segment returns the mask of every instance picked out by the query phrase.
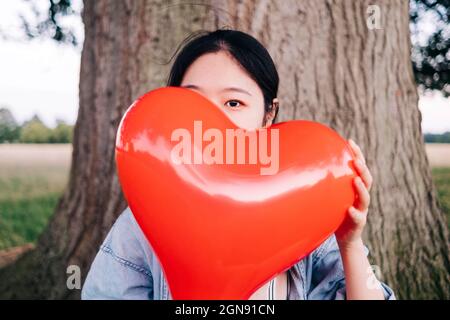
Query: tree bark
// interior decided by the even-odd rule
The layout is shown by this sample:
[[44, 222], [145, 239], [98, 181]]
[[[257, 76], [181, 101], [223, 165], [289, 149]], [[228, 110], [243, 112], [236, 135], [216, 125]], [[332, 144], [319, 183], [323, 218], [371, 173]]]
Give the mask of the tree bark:
[[[224, 26], [239, 29], [255, 36], [266, 46], [277, 64], [280, 75], [280, 121], [295, 119], [309, 119], [329, 125], [346, 138], [352, 138], [361, 146], [374, 179], [368, 223], [364, 236], [372, 264], [379, 266], [382, 280], [388, 282], [399, 298], [450, 298], [449, 234], [433, 185], [420, 125], [421, 118], [410, 58], [408, 1], [334, 1], [328, 0], [246, 1], [220, 0], [198, 1], [194, 5], [188, 1], [115, 1], [85, 1], [83, 13], [85, 35], [80, 74], [80, 108], [75, 128], [70, 181], [50, 223], [34, 250], [25, 255], [12, 265], [0, 270], [0, 298], [79, 298], [81, 290], [69, 290], [66, 285], [68, 265], [78, 265], [84, 279], [101, 242], [117, 217], [126, 206], [117, 176], [114, 160], [114, 146], [117, 127], [124, 112], [131, 102], [147, 91], [164, 85], [170, 65], [168, 61], [182, 40], [192, 32], [202, 29], [211, 30]], [[381, 29], [371, 29], [367, 27], [368, 5], [378, 5], [381, 15]]]

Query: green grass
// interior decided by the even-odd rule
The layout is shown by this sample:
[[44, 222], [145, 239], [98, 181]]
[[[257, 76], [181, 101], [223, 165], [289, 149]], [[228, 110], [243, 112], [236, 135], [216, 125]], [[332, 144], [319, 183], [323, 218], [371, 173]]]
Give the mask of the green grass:
[[[70, 162], [67, 157], [60, 156], [58, 152], [69, 154], [70, 149], [64, 146], [47, 147], [43, 152], [40, 148], [34, 148], [29, 151], [22, 146], [0, 146], [0, 250], [29, 243], [35, 243], [47, 225], [65, 188], [67, 182]], [[6, 148], [17, 148], [10, 151], [6, 150]]]
[[18, 170], [5, 170], [5, 168], [0, 169], [0, 250], [11, 247], [23, 245], [27, 243], [34, 243], [47, 224], [49, 219], [53, 213], [59, 199], [63, 192], [67, 177], [67, 168], [44, 168], [21, 168]]
[[432, 171], [433, 179], [438, 193], [438, 197], [447, 218], [447, 224], [450, 230], [450, 167], [441, 167], [437, 168], [433, 168]]
[[27, 243], [34, 243], [46, 226], [53, 212], [61, 193], [51, 193], [50, 194], [38, 196], [28, 199], [0, 200], [0, 250], [11, 247], [23, 245]]

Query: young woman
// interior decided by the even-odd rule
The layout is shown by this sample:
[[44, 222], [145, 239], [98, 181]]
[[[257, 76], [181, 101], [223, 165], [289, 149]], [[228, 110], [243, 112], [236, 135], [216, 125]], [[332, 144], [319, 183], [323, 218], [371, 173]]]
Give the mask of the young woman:
[[[269, 126], [275, 120], [279, 106], [277, 95], [279, 79], [275, 65], [266, 49], [253, 37], [240, 31], [228, 30], [217, 30], [213, 32], [199, 34], [188, 41], [176, 57], [169, 76], [167, 85], [184, 87], [202, 94], [218, 106], [240, 127], [248, 129]], [[366, 220], [370, 199], [369, 192], [372, 182], [372, 178], [360, 149], [352, 140], [348, 141], [358, 158], [355, 164], [359, 174], [354, 180], [359, 200], [348, 211], [347, 218], [338, 230], [309, 255], [293, 266], [289, 270], [278, 275], [254, 292], [250, 299], [395, 299], [394, 293], [387, 285], [377, 279], [368, 261], [368, 248], [363, 244], [361, 236]], [[128, 207], [118, 218], [101, 246], [85, 281], [82, 292], [82, 299], [171, 299], [170, 292], [159, 261], [134, 218]]]

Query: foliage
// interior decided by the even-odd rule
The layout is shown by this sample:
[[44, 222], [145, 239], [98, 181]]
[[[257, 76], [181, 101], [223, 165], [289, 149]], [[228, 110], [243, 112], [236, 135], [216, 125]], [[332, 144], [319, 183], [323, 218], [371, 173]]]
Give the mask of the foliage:
[[45, 124], [40, 120], [38, 116], [35, 115], [30, 121], [25, 122], [21, 130], [19, 141], [23, 143], [45, 143], [50, 141], [51, 134], [51, 130], [45, 126]]
[[66, 123], [62, 120], [57, 120], [57, 124], [55, 128], [48, 128], [37, 115], [34, 116], [29, 120], [25, 122], [20, 126], [15, 119], [9, 109], [4, 107], [0, 109], [0, 143], [18, 143], [16, 142], [25, 143], [71, 143], [73, 138], [73, 126]]
[[8, 142], [13, 143], [11, 142], [16, 142], [19, 140], [20, 132], [20, 128], [10, 110], [4, 107], [0, 109], [0, 143]]
[[[450, 96], [450, 0], [410, 0], [410, 13], [412, 40], [413, 45], [411, 58], [416, 81], [420, 89], [436, 90], [441, 91], [444, 96]], [[433, 24], [433, 30], [425, 40], [423, 37], [423, 28], [427, 22]]]
[[450, 143], [450, 131], [449, 131], [442, 134], [432, 134], [430, 133], [424, 134], [424, 138], [426, 143]]

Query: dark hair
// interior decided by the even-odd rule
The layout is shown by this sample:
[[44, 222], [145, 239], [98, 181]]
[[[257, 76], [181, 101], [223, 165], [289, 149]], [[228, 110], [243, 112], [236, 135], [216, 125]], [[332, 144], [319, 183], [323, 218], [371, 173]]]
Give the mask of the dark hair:
[[279, 78], [277, 70], [271, 56], [262, 44], [252, 36], [240, 31], [232, 30], [219, 29], [211, 32], [207, 32], [203, 31], [193, 34], [184, 41], [182, 50], [178, 53], [170, 71], [167, 81], [167, 86], [180, 86], [184, 75], [190, 65], [198, 58], [204, 54], [222, 51], [226, 51], [242, 66], [258, 85], [263, 92], [265, 113], [271, 111], [272, 101], [277, 95], [279, 83]]

